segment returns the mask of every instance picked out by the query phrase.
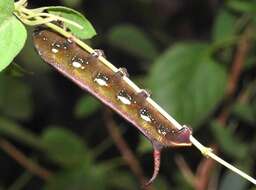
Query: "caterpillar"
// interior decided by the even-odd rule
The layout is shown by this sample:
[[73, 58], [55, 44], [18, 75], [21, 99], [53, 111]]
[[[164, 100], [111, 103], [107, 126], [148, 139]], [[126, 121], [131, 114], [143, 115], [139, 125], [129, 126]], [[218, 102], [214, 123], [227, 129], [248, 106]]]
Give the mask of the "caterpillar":
[[160, 166], [161, 151], [163, 147], [170, 147], [191, 146], [190, 135], [191, 137], [192, 132], [191, 128], [184, 126], [180, 129], [176, 128], [173, 124], [148, 101], [150, 95], [146, 90], [142, 89], [138, 92], [131, 87], [124, 78], [128, 78], [129, 76], [125, 68], [121, 68], [115, 71], [104, 64], [99, 59], [100, 56], [104, 56], [102, 51], [96, 50], [92, 53], [89, 53], [84, 50], [71, 39], [73, 38], [66, 38], [55, 32], [47, 28], [37, 28], [33, 34], [33, 42], [38, 53], [45, 62], [49, 64], [80, 87], [93, 95], [106, 105], [111, 108], [125, 119], [135, 126], [153, 145], [154, 167], [153, 175], [147, 183], [147, 186], [154, 181], [158, 174]]

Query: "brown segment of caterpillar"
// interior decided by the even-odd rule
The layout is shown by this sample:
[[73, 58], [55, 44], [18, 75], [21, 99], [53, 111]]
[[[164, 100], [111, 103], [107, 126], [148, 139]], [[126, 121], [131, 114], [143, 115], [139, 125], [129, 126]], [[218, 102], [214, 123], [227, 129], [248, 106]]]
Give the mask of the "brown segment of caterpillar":
[[70, 39], [67, 39], [52, 31], [44, 28], [34, 33], [33, 40], [37, 51], [44, 61], [48, 63], [65, 76], [71, 80], [80, 87], [95, 96], [106, 105], [111, 108], [141, 131], [143, 135], [151, 141], [154, 149], [154, 173], [148, 184], [150, 184], [156, 177], [158, 173], [160, 165], [160, 152], [163, 147], [191, 146], [190, 137], [192, 130], [185, 126], [181, 129], [178, 129], [146, 100], [150, 94], [146, 91], [136, 92], [123, 78], [128, 76], [126, 69], [120, 69], [116, 72], [100, 62], [99, 57], [104, 55], [102, 53], [96, 50], [94, 53], [90, 54], [84, 50]]
[[141, 90], [141, 91], [137, 93], [137, 96], [141, 97], [137, 99], [140, 101], [137, 103], [142, 104], [146, 101], [146, 100], [149, 96], [150, 98], [150, 94], [148, 90], [142, 89]]

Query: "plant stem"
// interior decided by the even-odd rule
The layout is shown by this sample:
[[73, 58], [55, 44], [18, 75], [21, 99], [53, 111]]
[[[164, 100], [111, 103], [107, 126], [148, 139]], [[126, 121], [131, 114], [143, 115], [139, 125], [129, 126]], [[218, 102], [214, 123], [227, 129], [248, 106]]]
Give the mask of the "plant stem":
[[108, 110], [106, 110], [104, 114], [104, 119], [106, 123], [106, 127], [107, 127], [109, 133], [113, 139], [123, 158], [132, 171], [139, 180], [142, 185], [146, 183], [147, 180], [146, 179], [143, 173], [143, 171], [141, 167], [139, 162], [126, 142], [123, 138], [119, 129], [111, 118], [111, 112]]
[[50, 172], [44, 168], [43, 168], [37, 164], [27, 157], [20, 151], [14, 146], [6, 140], [4, 139], [0, 139], [0, 148], [3, 150], [11, 157], [30, 172], [35, 175], [45, 180], [51, 175], [51, 172]]
[[27, 4], [27, 0], [20, 0], [16, 2], [15, 1], [15, 6], [25, 6]]
[[192, 136], [191, 135], [190, 139], [194, 146], [196, 146], [202, 153], [204, 155], [207, 157], [209, 157], [218, 162], [222, 165], [233, 171], [242, 177], [251, 182], [255, 185], [256, 185], [256, 180], [250, 176], [240, 170], [232, 165], [228, 163], [213, 153], [211, 149], [204, 146], [196, 139]]

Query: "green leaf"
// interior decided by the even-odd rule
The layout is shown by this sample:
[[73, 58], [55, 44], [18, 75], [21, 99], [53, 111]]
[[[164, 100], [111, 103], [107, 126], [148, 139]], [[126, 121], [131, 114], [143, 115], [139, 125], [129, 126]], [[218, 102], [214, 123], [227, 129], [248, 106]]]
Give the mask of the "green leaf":
[[194, 128], [198, 127], [201, 123], [215, 108], [223, 97], [227, 78], [224, 68], [209, 57], [207, 49], [210, 47], [206, 44], [193, 43], [189, 44], [178, 44], [172, 47], [159, 57], [152, 67], [148, 82], [149, 88], [153, 93], [153, 98], [178, 121], [190, 125]]
[[227, 4], [229, 7], [235, 10], [240, 12], [251, 13], [256, 13], [256, 6], [255, 2], [246, 1], [248, 2], [243, 1], [233, 0], [234, 1], [229, 1]]
[[90, 22], [80, 13], [79, 12], [69, 8], [60, 6], [52, 6], [54, 7], [49, 7], [48, 6], [47, 11], [52, 14], [58, 15], [65, 18], [75, 22], [84, 28], [82, 29], [80, 29], [73, 25], [66, 23], [65, 24], [71, 31], [73, 34], [82, 39], [89, 39], [96, 35], [96, 32], [94, 28]]
[[90, 162], [89, 153], [81, 140], [76, 136], [69, 131], [65, 129], [59, 128], [47, 128], [44, 132], [42, 136], [42, 143], [46, 149], [49, 157], [54, 161], [60, 164], [65, 167], [70, 167], [70, 168], [81, 164], [82, 162], [86, 162], [86, 163]]
[[219, 190], [225, 190], [229, 189], [236, 190], [245, 190], [247, 189], [248, 181], [247, 181], [238, 175], [233, 172], [229, 171], [224, 175], [224, 176], [221, 181], [220, 187]]
[[[1, 9], [0, 13], [0, 17], [1, 19], [2, 15], [12, 15], [12, 13], [14, 9], [14, 0], [1, 0], [0, 3], [0, 11]], [[1, 20], [0, 18], [0, 22], [1, 24]]]
[[93, 97], [91, 96], [85, 96], [81, 98], [80, 98], [75, 107], [75, 116], [78, 118], [82, 118], [87, 117], [91, 115], [97, 111], [100, 107], [101, 105], [99, 101]]
[[22, 143], [41, 150], [43, 149], [43, 147], [38, 137], [32, 133], [28, 130], [14, 122], [5, 118], [0, 117], [0, 135], [3, 136], [3, 135], [13, 139]]
[[108, 174], [104, 167], [99, 166], [95, 165], [88, 165], [83, 163], [83, 164], [78, 167], [68, 169], [60, 172], [53, 176], [48, 180], [44, 189], [47, 190], [80, 190], [89, 189], [98, 190], [107, 189], [106, 187], [108, 182], [107, 178]]
[[213, 31], [213, 39], [216, 44], [217, 41], [217, 43], [229, 40], [230, 38], [231, 40], [233, 36], [234, 38], [235, 30], [234, 26], [235, 24], [235, 20], [236, 18], [230, 13], [227, 10], [221, 9], [218, 14], [214, 24]]
[[21, 81], [20, 79], [7, 76], [4, 76], [2, 73], [0, 76], [0, 113], [7, 116], [18, 119], [23, 119], [21, 120], [29, 119], [33, 112], [33, 106], [32, 101], [31, 90], [28, 85]]
[[224, 152], [229, 155], [238, 159], [242, 159], [246, 157], [248, 152], [248, 146], [244, 143], [241, 142], [235, 135], [229, 127], [225, 127], [221, 125], [217, 122], [216, 121], [211, 123], [211, 130], [216, 140], [221, 147]]
[[130, 25], [118, 25], [120, 26], [116, 26], [111, 29], [108, 35], [109, 42], [110, 44], [128, 52], [143, 59], [151, 60], [155, 58], [158, 54], [157, 50], [153, 42], [138, 28], [134, 26]]
[[20, 52], [24, 45], [26, 40], [27, 34], [26, 30], [24, 26], [18, 19], [13, 16], [7, 16], [0, 13], [0, 53], [1, 57], [0, 62], [0, 71], [1, 71], [7, 67], [13, 60], [16, 55]]

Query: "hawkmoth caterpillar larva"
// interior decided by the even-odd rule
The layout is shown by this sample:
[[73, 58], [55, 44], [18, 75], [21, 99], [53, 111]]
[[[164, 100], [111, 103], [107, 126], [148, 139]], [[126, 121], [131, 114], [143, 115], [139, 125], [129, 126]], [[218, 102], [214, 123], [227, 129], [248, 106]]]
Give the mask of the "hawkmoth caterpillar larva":
[[96, 51], [91, 54], [84, 50], [70, 39], [68, 39], [48, 29], [39, 29], [34, 32], [33, 38], [36, 49], [43, 60], [51, 65], [61, 73], [83, 89], [86, 90], [96, 97], [105, 104], [114, 110], [124, 118], [130, 122], [140, 130], [152, 143], [154, 150], [154, 161], [155, 165], [153, 175], [149, 182], [150, 183], [155, 179], [158, 173], [160, 165], [160, 152], [163, 147], [186, 146], [192, 145], [189, 138], [192, 132], [191, 129], [185, 126], [180, 129], [177, 128], [151, 104], [146, 100], [150, 96], [147, 91], [143, 89], [139, 92], [135, 91], [123, 78], [129, 76], [126, 69], [120, 68], [116, 73], [99, 60], [99, 56], [103, 56], [102, 52]]

